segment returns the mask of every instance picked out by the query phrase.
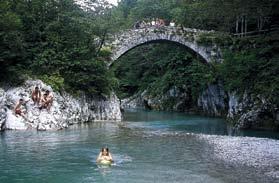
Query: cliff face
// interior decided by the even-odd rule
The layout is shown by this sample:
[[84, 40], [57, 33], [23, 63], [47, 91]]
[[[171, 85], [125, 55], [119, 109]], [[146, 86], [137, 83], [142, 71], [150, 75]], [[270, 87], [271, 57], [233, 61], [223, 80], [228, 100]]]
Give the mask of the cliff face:
[[164, 94], [164, 95], [155, 97], [149, 94], [147, 90], [139, 94], [137, 94], [129, 98], [128, 98], [121, 100], [121, 107], [124, 108], [143, 108], [155, 110], [179, 111], [184, 112], [188, 112], [192, 110], [192, 102], [189, 95], [185, 92], [182, 91], [175, 87], [173, 87]]
[[227, 105], [226, 100], [227, 96], [221, 84], [217, 84], [213, 85], [209, 85], [207, 89], [202, 92], [198, 99], [197, 104], [201, 112], [212, 116], [223, 116], [227, 111]]
[[232, 121], [236, 129], [270, 129], [277, 130], [279, 127], [279, 113], [278, 106], [262, 97], [258, 96], [256, 97], [252, 94], [246, 94], [242, 95], [236, 92], [231, 92], [227, 94], [224, 91], [222, 85], [210, 85], [202, 94], [199, 98], [198, 102], [198, 106], [203, 110], [200, 110], [204, 113], [217, 116], [226, 116], [228, 120]]
[[[42, 91], [47, 90], [52, 91], [52, 88], [39, 80], [34, 81], [32, 80], [28, 80], [20, 87], [12, 88], [5, 90], [0, 87], [0, 122], [1, 130], [10, 129], [24, 130], [30, 128], [41, 130], [52, 130], [65, 128], [72, 124], [98, 120], [110, 120], [117, 121], [121, 120], [120, 103], [118, 98], [113, 94], [106, 98], [95, 97], [90, 99], [84, 96], [77, 98], [65, 93], [61, 93], [53, 92], [54, 98], [54, 102], [49, 112], [45, 109], [40, 110], [38, 106], [34, 104], [30, 98], [32, 89], [37, 85]], [[16, 102], [22, 97], [25, 101], [29, 100], [23, 107], [27, 112], [26, 116], [28, 120], [25, 120], [23, 117], [15, 115], [13, 109]]]
[[227, 96], [223, 89], [221, 85], [215, 85], [211, 85], [205, 90], [202, 93], [198, 98], [197, 101], [193, 101], [190, 94], [182, 91], [174, 87], [168, 91], [164, 95], [157, 97], [153, 97], [147, 94], [147, 90], [141, 93], [126, 99], [121, 100], [121, 108], [146, 108], [158, 110], [166, 110], [186, 112], [200, 112], [207, 115], [216, 116], [221, 116], [227, 113], [227, 106], [226, 102]]
[[254, 128], [257, 129], [268, 129], [279, 130], [279, 113], [278, 104], [275, 104], [259, 96], [255, 97], [246, 93], [242, 96], [238, 95], [234, 92], [228, 94], [229, 98], [229, 107], [228, 111], [227, 118], [235, 122], [235, 128], [246, 129]]
[[272, 103], [260, 97], [252, 97], [252, 94], [247, 94], [241, 95], [235, 92], [227, 93], [224, 90], [222, 84], [218, 83], [219, 84], [210, 85], [201, 93], [196, 102], [191, 101], [188, 94], [179, 91], [174, 88], [165, 93], [163, 96], [157, 97], [149, 96], [146, 91], [137, 95], [121, 101], [121, 108], [146, 108], [158, 110], [187, 111], [193, 111], [212, 116], [222, 116], [227, 117], [228, 120], [232, 121], [236, 128], [241, 129], [268, 129], [279, 130], [279, 112], [278, 105]]

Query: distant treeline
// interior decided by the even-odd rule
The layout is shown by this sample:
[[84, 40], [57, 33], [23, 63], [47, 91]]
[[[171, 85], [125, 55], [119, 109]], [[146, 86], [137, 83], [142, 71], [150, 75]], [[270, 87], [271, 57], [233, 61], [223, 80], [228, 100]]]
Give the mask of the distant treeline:
[[155, 18], [161, 18], [166, 20], [175, 22], [186, 27], [203, 29], [208, 30], [215, 30], [233, 33], [244, 33], [250, 31], [269, 29], [273, 26], [279, 26], [279, 4], [277, 0], [203, 0], [122, 0], [119, 4], [119, 6], [115, 8], [113, 17], [119, 17], [118, 20], [123, 20], [122, 25], [130, 25], [139, 20], [149, 20]]

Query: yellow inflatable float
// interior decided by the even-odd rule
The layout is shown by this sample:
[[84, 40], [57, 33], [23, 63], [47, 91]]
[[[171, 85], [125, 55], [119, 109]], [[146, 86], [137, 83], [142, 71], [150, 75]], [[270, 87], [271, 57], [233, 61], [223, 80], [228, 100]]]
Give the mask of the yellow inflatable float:
[[112, 163], [112, 161], [106, 160], [100, 160], [102, 161], [98, 162], [98, 164], [103, 165], [111, 165]]

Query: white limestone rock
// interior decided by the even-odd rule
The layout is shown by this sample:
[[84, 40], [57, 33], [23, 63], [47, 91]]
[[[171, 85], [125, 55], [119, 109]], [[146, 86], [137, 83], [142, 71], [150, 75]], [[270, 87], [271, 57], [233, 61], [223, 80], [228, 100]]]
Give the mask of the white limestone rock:
[[5, 91], [1, 88], [0, 89], [0, 131], [4, 130], [5, 126], [5, 120], [7, 116], [7, 109], [5, 107], [6, 99], [5, 95]]
[[[31, 129], [44, 130], [56, 130], [65, 128], [72, 124], [97, 120], [110, 120], [117, 121], [121, 120], [120, 103], [119, 99], [113, 94], [106, 98], [95, 97], [90, 99], [85, 96], [81, 96], [80, 98], [75, 98], [65, 92], [61, 94], [53, 91], [51, 87], [38, 80], [28, 80], [20, 87], [11, 88], [6, 91], [0, 88], [0, 129], [21, 130]], [[31, 97], [31, 93], [35, 86], [38, 86], [43, 91], [49, 90], [53, 92], [54, 99], [53, 104], [49, 112], [45, 109], [40, 110], [38, 106], [34, 104], [30, 97]], [[21, 98], [28, 102], [23, 106], [27, 112], [26, 115], [27, 120], [20, 116], [15, 116], [13, 109], [16, 103]]]
[[14, 115], [12, 110], [8, 110], [7, 113], [6, 121], [5, 125], [5, 129], [14, 130], [24, 130], [28, 129], [28, 123], [20, 116], [16, 116]]

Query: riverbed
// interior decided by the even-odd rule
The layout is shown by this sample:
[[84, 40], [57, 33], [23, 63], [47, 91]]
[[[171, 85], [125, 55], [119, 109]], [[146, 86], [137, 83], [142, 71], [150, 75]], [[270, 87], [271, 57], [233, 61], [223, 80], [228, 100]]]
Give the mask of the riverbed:
[[[126, 111], [123, 122], [95, 122], [72, 126], [66, 130], [41, 132], [33, 131], [6, 131], [0, 135], [0, 182], [85, 182], [115, 182], [120, 183], [129, 182], [133, 183], [142, 182], [193, 182], [224, 183], [237, 182], [241, 183], [264, 182], [279, 182], [279, 134], [274, 132], [246, 131], [236, 131], [227, 124], [224, 119], [182, 114], [180, 113], [143, 111]], [[112, 166], [98, 166], [95, 161], [101, 147], [109, 147], [115, 162]]]

